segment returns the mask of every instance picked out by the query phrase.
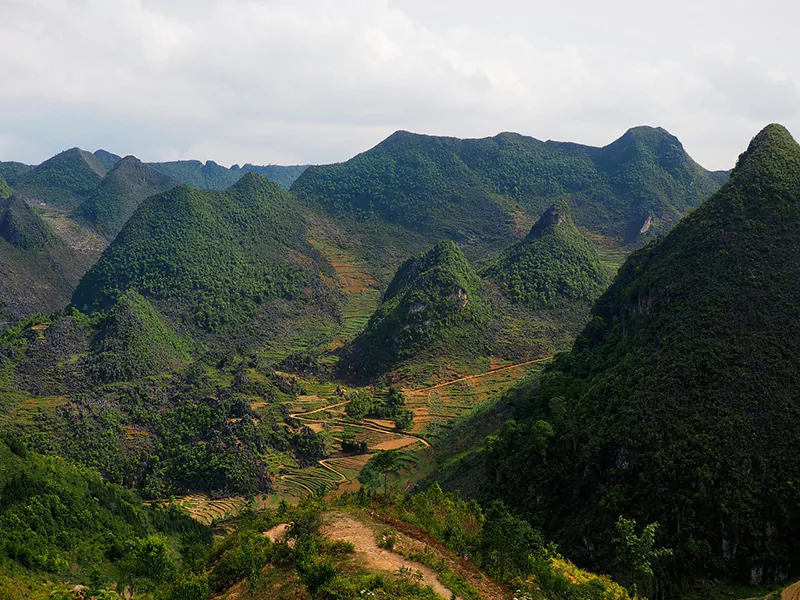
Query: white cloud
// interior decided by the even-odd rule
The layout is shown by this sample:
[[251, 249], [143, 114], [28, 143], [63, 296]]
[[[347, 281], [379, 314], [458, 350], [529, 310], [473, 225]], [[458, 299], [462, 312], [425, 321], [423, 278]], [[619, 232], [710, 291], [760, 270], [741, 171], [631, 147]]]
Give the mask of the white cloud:
[[[0, 129], [4, 140], [26, 140], [22, 145], [0, 144], [0, 158], [39, 161], [63, 148], [103, 146], [120, 154], [134, 153], [145, 159], [182, 158], [213, 159], [220, 163], [327, 162], [346, 159], [400, 128], [435, 134], [481, 136], [512, 129], [537, 137], [606, 144], [637, 124], [661, 125], [676, 133], [699, 162], [715, 168], [729, 167], [755, 131], [773, 119], [800, 130], [798, 86], [800, 65], [787, 59], [786, 47], [763, 36], [757, 14], [735, 16], [680, 0], [668, 12], [646, 15], [640, 5], [618, 0], [602, 7], [586, 0], [570, 3], [572, 14], [562, 7], [498, 0], [488, 8], [485, 3], [360, 0], [178, 0], [74, 0], [44, 1], [0, 0], [0, 37], [6, 50], [0, 56]], [[731, 32], [729, 38], [708, 37], [708, 32]], [[692, 6], [691, 20], [677, 17]], [[746, 31], [762, 38], [745, 40]]]

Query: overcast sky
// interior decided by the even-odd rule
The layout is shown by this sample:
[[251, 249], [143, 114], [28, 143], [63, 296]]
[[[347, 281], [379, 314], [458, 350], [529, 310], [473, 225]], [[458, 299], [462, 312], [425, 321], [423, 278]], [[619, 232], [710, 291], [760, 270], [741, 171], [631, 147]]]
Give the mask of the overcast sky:
[[145, 160], [212, 159], [222, 164], [319, 163], [342, 161], [374, 145], [397, 129], [440, 135], [480, 137], [511, 130], [537, 137], [605, 146], [634, 125], [662, 126], [680, 138], [689, 153], [708, 169], [730, 168], [755, 132], [770, 122], [780, 122], [800, 134], [800, 4], [794, 0], [603, 0], [237, 0], [0, 0], [0, 159], [35, 163], [71, 146], [136, 155]]

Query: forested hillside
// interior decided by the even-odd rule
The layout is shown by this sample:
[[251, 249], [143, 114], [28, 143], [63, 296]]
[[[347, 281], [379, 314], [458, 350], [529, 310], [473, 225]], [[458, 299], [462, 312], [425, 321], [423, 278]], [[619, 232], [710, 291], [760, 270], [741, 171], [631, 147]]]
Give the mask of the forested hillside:
[[44, 204], [53, 208], [71, 210], [77, 207], [84, 198], [100, 184], [107, 171], [101, 162], [90, 153], [74, 147], [57, 155], [16, 178], [13, 184], [13, 189], [27, 200]]
[[127, 156], [114, 164], [108, 173], [99, 184], [74, 211], [74, 216], [85, 221], [108, 240], [113, 240], [143, 200], [149, 196], [165, 191], [178, 185], [177, 181], [159, 173], [132, 156]]
[[15, 321], [37, 312], [49, 312], [67, 304], [78, 281], [90, 264], [85, 254], [75, 250], [62, 240], [42, 218], [23, 201], [15, 196], [5, 200], [0, 199], [0, 323], [0, 329], [4, 328], [7, 321]]
[[308, 305], [310, 310], [332, 311], [337, 301], [336, 292], [322, 275], [334, 275], [331, 267], [308, 242], [305, 223], [296, 203], [276, 184], [256, 174], [248, 174], [225, 192], [204, 192], [181, 186], [145, 201], [100, 259], [84, 277], [75, 292], [72, 302], [81, 310], [108, 310], [125, 290], [134, 289], [157, 305], [176, 326], [188, 328], [200, 335], [215, 334], [218, 341], [247, 329], [257, 340], [262, 332], [254, 331], [253, 319], [274, 309], [274, 301], [288, 300], [299, 306]]
[[530, 222], [558, 198], [568, 199], [580, 227], [634, 244], [668, 230], [677, 220], [718, 188], [725, 175], [714, 175], [696, 164], [686, 153], [678, 140], [662, 129], [643, 127], [632, 129], [615, 142], [603, 148], [540, 140], [507, 132], [492, 138], [470, 140], [425, 136], [399, 131], [372, 149], [344, 163], [308, 168], [291, 187], [301, 197], [318, 203], [330, 212], [368, 222], [379, 218], [438, 239], [447, 238], [468, 246], [471, 255], [480, 256], [490, 249], [502, 248], [509, 236], [519, 232], [520, 223]]
[[487, 488], [552, 536], [571, 557], [600, 569], [613, 569], [612, 543], [620, 516], [636, 519], [641, 524], [659, 522], [659, 541], [674, 549], [674, 556], [661, 564], [663, 583], [673, 594], [692, 581], [721, 577], [746, 583], [780, 581], [800, 568], [796, 543], [800, 518], [796, 486], [800, 473], [796, 455], [800, 433], [800, 302], [797, 287], [800, 276], [800, 147], [783, 127], [772, 124], [755, 137], [725, 185], [659, 242], [652, 243], [629, 258], [612, 286], [594, 305], [593, 318], [568, 353], [560, 354], [538, 383], [521, 387], [516, 394], [518, 413], [487, 446]]
[[483, 283], [455, 243], [448, 241], [438, 244], [425, 254], [409, 259], [402, 264], [385, 293], [382, 302], [364, 330], [347, 350], [345, 369], [363, 379], [382, 374], [406, 361], [421, 363], [430, 362], [429, 368], [434, 369], [440, 362], [455, 363], [465, 360], [479, 360], [491, 354], [491, 340], [487, 338], [485, 329], [490, 327], [494, 319], [490, 306], [483, 294]]

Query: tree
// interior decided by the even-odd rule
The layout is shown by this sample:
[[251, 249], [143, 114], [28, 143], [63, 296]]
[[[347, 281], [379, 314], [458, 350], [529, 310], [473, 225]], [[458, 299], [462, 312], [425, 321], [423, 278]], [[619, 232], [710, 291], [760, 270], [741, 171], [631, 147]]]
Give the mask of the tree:
[[636, 535], [636, 521], [620, 516], [616, 524], [618, 536], [615, 540], [617, 547], [617, 558], [621, 568], [629, 573], [630, 579], [630, 591], [633, 596], [637, 596], [638, 592], [637, 579], [643, 577], [646, 583], [648, 596], [652, 593], [654, 576], [653, 563], [663, 557], [672, 556], [672, 550], [664, 547], [655, 548], [655, 537], [659, 527], [657, 522], [651, 523], [643, 528], [641, 535]]
[[397, 411], [394, 417], [395, 428], [400, 431], [406, 431], [410, 429], [413, 425], [414, 416], [413, 412], [407, 409], [402, 409]]
[[371, 460], [374, 469], [383, 474], [384, 480], [384, 493], [388, 491], [387, 478], [388, 472], [395, 470], [398, 466], [399, 453], [395, 450], [385, 450], [377, 453]]

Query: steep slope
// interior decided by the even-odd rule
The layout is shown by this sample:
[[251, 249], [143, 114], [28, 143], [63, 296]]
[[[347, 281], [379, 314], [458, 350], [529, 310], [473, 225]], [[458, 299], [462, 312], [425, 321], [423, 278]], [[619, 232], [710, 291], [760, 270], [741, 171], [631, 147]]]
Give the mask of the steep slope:
[[18, 177], [32, 170], [35, 167], [18, 162], [10, 161], [5, 162], [0, 162], [0, 176], [6, 181], [8, 185], [13, 185]]
[[273, 299], [297, 300], [297, 305], [334, 302], [331, 291], [320, 275], [324, 272], [332, 276], [332, 269], [307, 242], [305, 225], [300, 205], [275, 184], [256, 174], [248, 174], [225, 192], [204, 192], [181, 186], [145, 200], [101, 258], [83, 279], [74, 294], [73, 303], [82, 310], [108, 310], [124, 290], [135, 288], [175, 322], [208, 333], [221, 333], [255, 325], [247, 322]]
[[7, 198], [12, 194], [12, 190], [4, 178], [0, 174], [0, 199]]
[[72, 210], [84, 199], [87, 194], [95, 189], [107, 172], [102, 163], [90, 153], [74, 147], [57, 155], [18, 177], [13, 184], [14, 191], [29, 200], [44, 203], [49, 207]]
[[[0, 437], [0, 579], [0, 596], [9, 600], [52, 597], [47, 581], [57, 580], [96, 586], [110, 575], [118, 580], [123, 576], [138, 583], [140, 574], [157, 580], [159, 560], [148, 562], [139, 558], [146, 543], [155, 540], [169, 555], [179, 548], [180, 533], [193, 533], [201, 547], [211, 542], [211, 532], [178, 511], [146, 507], [138, 497], [124, 488], [106, 483], [93, 471], [78, 468], [58, 458], [47, 458], [28, 451], [17, 439]], [[135, 572], [143, 566], [151, 566], [150, 572]]]
[[299, 196], [319, 203], [328, 211], [361, 219], [379, 218], [439, 237], [499, 248], [519, 224], [542, 212], [555, 198], [569, 198], [578, 225], [598, 233], [636, 243], [645, 238], [667, 231], [678, 219], [719, 187], [718, 177], [699, 167], [685, 152], [679, 141], [661, 128], [638, 127], [627, 132], [622, 138], [604, 148], [540, 140], [507, 132], [487, 139], [442, 138], [397, 132], [376, 147], [344, 163], [308, 168], [291, 187]]
[[98, 149], [93, 154], [98, 161], [104, 166], [107, 171], [111, 171], [122, 159], [120, 156], [107, 151], [102, 149]]
[[66, 306], [79, 279], [89, 267], [85, 255], [72, 249], [59, 238], [42, 218], [20, 199], [13, 196], [7, 200], [0, 200], [0, 323], [0, 328], [4, 327], [7, 321], [15, 321], [33, 312], [51, 312]]
[[381, 303], [362, 334], [358, 336], [347, 350], [343, 363], [349, 372], [361, 379], [384, 373], [406, 361], [426, 363], [445, 360], [453, 364], [461, 360], [478, 359], [487, 355], [489, 349], [483, 330], [492, 320], [490, 307], [483, 295], [483, 283], [455, 243], [446, 241], [438, 244], [425, 254], [408, 260], [401, 265], [385, 294]]
[[495, 493], [540, 524], [572, 556], [595, 565], [611, 566], [615, 522], [621, 514], [644, 523], [659, 521], [667, 544], [675, 549], [672, 583], [710, 576], [749, 581], [774, 580], [800, 571], [800, 554], [794, 541], [800, 534], [800, 513], [796, 486], [800, 473], [796, 452], [800, 439], [800, 260], [800, 147], [783, 127], [772, 124], [755, 137], [725, 185], [659, 242], [640, 250], [625, 263], [612, 287], [595, 303], [593, 319], [568, 354], [560, 356], [536, 386], [518, 391], [522, 423], [508, 422], [503, 434], [489, 443], [488, 474]]
[[165, 324], [161, 317], [148, 301], [134, 290], [129, 290], [121, 296], [112, 310], [95, 342], [91, 355], [89, 369], [98, 380], [107, 381], [129, 381], [156, 374], [165, 370], [171, 365], [188, 359], [190, 346]]
[[576, 228], [566, 201], [560, 200], [547, 209], [523, 240], [511, 246], [502, 253], [496, 262], [482, 272], [483, 276], [496, 282], [507, 297], [513, 301], [536, 308], [561, 306], [579, 301], [594, 301], [607, 285], [607, 277], [594, 247]]
[[75, 211], [74, 215], [90, 224], [107, 239], [112, 240], [132, 215], [140, 203], [147, 197], [167, 190], [178, 185], [178, 182], [158, 172], [132, 156], [127, 156], [119, 161]]

